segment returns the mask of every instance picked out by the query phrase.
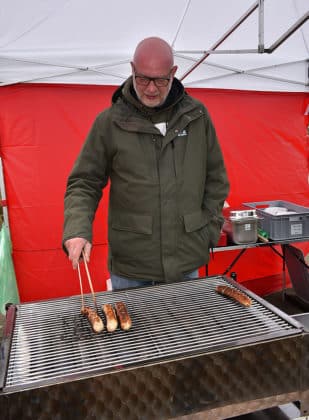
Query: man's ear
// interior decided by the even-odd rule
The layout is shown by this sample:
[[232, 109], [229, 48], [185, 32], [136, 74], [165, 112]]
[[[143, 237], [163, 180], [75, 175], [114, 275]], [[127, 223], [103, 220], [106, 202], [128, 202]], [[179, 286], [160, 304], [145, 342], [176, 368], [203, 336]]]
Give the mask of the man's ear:
[[171, 75], [173, 78], [175, 74], [178, 68], [178, 67], [176, 64], [175, 66], [173, 66], [171, 71]]

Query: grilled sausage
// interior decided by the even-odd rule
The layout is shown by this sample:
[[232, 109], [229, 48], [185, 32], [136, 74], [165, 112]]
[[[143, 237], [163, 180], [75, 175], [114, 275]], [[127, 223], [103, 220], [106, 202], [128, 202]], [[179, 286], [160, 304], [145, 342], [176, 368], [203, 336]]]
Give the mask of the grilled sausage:
[[106, 319], [106, 327], [108, 332], [112, 332], [116, 330], [118, 326], [118, 321], [114, 310], [111, 304], [104, 304], [102, 307], [102, 309], [105, 315]]
[[92, 328], [95, 333], [99, 333], [104, 330], [104, 325], [102, 320], [98, 314], [96, 310], [94, 310], [89, 307], [85, 306], [82, 310], [82, 314], [86, 316]]
[[121, 329], [125, 330], [126, 331], [130, 329], [132, 325], [132, 322], [127, 310], [126, 305], [122, 302], [119, 302], [115, 303], [115, 308], [116, 312], [120, 325]]
[[252, 301], [248, 296], [241, 292], [231, 287], [227, 286], [220, 285], [216, 287], [216, 291], [221, 294], [229, 297], [235, 300], [244, 306], [249, 307], [252, 303]]

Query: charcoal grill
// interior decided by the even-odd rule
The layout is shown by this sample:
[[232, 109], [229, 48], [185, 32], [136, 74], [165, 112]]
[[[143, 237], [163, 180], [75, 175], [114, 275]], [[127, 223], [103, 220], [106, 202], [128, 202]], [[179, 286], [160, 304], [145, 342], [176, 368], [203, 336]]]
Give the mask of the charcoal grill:
[[[250, 404], [259, 402], [264, 407], [287, 401], [302, 400], [306, 408], [308, 381], [308, 336], [299, 322], [288, 316], [227, 277], [215, 276], [166, 285], [97, 294], [98, 306], [122, 300], [126, 303], [133, 322], [132, 330], [93, 334], [87, 321], [80, 313], [80, 296], [10, 306], [1, 349], [0, 394], [0, 410], [6, 410], [8, 416], [25, 417], [25, 405], [35, 419], [43, 419], [47, 409], [66, 418], [130, 419], [165, 419], [208, 412], [207, 419], [228, 417], [223, 410], [234, 408], [234, 415], [250, 411]], [[247, 308], [215, 292], [216, 285], [226, 284], [239, 289], [251, 297], [253, 304]], [[92, 305], [92, 295], [85, 295], [85, 305]]]

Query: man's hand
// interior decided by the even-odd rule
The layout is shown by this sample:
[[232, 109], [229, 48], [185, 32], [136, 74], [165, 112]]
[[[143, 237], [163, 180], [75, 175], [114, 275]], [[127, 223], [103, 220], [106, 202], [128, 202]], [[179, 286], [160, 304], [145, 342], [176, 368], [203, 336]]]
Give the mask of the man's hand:
[[87, 239], [77, 237], [67, 240], [64, 244], [68, 252], [68, 255], [69, 259], [72, 263], [73, 269], [76, 269], [80, 258], [82, 258], [82, 251], [84, 251], [86, 262], [88, 263], [90, 259], [91, 247], [91, 243], [86, 240]]

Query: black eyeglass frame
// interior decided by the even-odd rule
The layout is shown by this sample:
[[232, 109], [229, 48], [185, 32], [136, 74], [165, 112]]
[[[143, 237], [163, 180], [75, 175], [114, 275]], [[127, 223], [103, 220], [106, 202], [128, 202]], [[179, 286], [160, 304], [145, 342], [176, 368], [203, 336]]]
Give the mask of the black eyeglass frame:
[[145, 86], [145, 87], [149, 85], [152, 80], [155, 85], [155, 86], [159, 88], [162, 87], [167, 87], [172, 77], [173, 76], [165, 77], [156, 77], [152, 78], [144, 75], [136, 74], [134, 70], [133, 75], [133, 76], [137, 84], [141, 86]]

